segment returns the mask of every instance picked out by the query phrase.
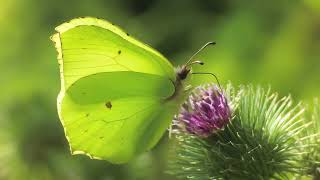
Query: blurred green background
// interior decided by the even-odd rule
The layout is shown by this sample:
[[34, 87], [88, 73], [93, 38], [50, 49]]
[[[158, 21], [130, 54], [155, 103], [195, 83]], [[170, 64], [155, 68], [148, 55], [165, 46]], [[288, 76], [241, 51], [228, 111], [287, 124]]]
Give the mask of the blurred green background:
[[[0, 102], [0, 179], [26, 179], [30, 180], [73, 179], [78, 180], [93, 179], [97, 180], [174, 179], [164, 173], [166, 150], [168, 149], [167, 134], [153, 151], [142, 155], [128, 165], [112, 165], [103, 161], [91, 160], [84, 156], [71, 156], [56, 111], [56, 98], [60, 87], [58, 66], [54, 46], [48, 37], [54, 33], [54, 28], [61, 23], [80, 16], [92, 16], [106, 19], [120, 26], [135, 37], [159, 50], [176, 65], [183, 63], [199, 48], [208, 41], [217, 41], [217, 46], [206, 49], [198, 57], [207, 65], [195, 67], [195, 71], [216, 73], [223, 84], [230, 81], [237, 85], [250, 83], [254, 84], [271, 85], [273, 89], [284, 95], [290, 93], [298, 100], [310, 101], [314, 97], [320, 97], [320, 0], [306, 0], [302, 1], [288, 0], [251, 1], [247, 0], [187, 0], [183, 1], [159, 0], [92, 0], [88, 1], [64, 0], [1, 0], [0, 13], [0, 81], [1, 87]], [[212, 77], [200, 76], [194, 78], [198, 83], [212, 80]]]

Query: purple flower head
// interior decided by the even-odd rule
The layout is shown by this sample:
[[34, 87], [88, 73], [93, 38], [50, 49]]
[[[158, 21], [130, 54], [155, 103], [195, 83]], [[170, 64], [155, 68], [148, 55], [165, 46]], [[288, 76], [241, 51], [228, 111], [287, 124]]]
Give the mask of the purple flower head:
[[190, 95], [188, 100], [183, 104], [178, 118], [180, 122], [182, 122], [183, 126], [187, 132], [203, 137], [207, 137], [218, 130], [222, 129], [231, 119], [231, 112], [226, 98], [223, 93], [217, 86], [213, 85], [208, 85], [204, 87], [199, 87]]

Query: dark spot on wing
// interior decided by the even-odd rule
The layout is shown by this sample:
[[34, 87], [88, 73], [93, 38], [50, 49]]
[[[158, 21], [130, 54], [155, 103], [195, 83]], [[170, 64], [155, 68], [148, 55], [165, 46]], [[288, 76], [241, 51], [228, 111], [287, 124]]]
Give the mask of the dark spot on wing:
[[91, 114], [87, 113], [86, 116], [87, 117]]
[[121, 50], [119, 50], [118, 52], [119, 56], [121, 54]]
[[105, 137], [102, 136], [98, 138], [102, 139]]
[[128, 36], [130, 36], [130, 34], [128, 33], [125, 34]]
[[110, 101], [107, 101], [105, 104], [105, 106], [109, 109], [113, 108], [112, 107], [112, 105]]

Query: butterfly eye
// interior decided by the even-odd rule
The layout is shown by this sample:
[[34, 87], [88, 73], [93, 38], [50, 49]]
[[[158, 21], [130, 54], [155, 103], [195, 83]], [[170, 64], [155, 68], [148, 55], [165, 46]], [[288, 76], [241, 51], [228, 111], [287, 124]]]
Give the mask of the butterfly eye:
[[121, 54], [121, 50], [119, 50], [118, 52], [119, 56]]

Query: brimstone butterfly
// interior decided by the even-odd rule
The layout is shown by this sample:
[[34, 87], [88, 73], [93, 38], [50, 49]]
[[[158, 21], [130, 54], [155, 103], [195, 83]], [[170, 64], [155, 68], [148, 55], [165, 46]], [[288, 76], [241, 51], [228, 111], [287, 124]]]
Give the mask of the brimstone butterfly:
[[193, 63], [202, 63], [197, 61], [184, 65], [180, 68], [175, 69], [167, 59], [157, 51], [133, 38], [118, 27], [106, 21], [95, 18], [86, 17], [75, 19], [61, 25], [56, 28], [57, 33], [51, 37], [58, 52], [58, 61], [60, 66], [61, 90], [57, 99], [58, 113], [71, 149], [72, 154], [85, 154], [92, 158], [105, 160], [115, 163], [125, 163], [140, 153], [148, 150], [155, 146], [170, 124], [175, 114], [188, 94], [185, 89], [186, 78], [190, 71], [189, 65]]

